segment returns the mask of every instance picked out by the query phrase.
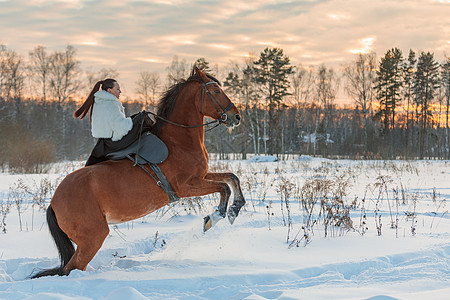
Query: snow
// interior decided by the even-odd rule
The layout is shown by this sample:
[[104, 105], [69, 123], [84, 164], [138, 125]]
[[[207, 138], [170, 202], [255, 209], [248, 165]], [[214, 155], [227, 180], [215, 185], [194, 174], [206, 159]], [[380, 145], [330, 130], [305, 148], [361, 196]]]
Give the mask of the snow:
[[[247, 204], [231, 226], [226, 219], [220, 221], [206, 233], [202, 233], [203, 217], [211, 213], [218, 202], [218, 195], [204, 196], [200, 202], [182, 200], [177, 206], [166, 207], [141, 219], [110, 227], [110, 234], [85, 272], [76, 270], [66, 277], [45, 277], [37, 279], [27, 279], [35, 270], [56, 267], [59, 263], [58, 254], [45, 224], [45, 213], [36, 206], [33, 213], [31, 197], [26, 198], [21, 210], [22, 232], [16, 205], [12, 205], [6, 219], [6, 233], [0, 233], [0, 299], [53, 299], [57, 300], [82, 299], [132, 300], [151, 299], [415, 299], [447, 299], [450, 291], [450, 218], [446, 201], [450, 196], [450, 161], [372, 161], [328, 160], [304, 156], [285, 161], [262, 159], [258, 161], [211, 161], [211, 169], [217, 172], [231, 171], [239, 176]], [[298, 198], [307, 180], [322, 180], [328, 184], [327, 188], [345, 187], [345, 203], [349, 204], [355, 200], [356, 206], [351, 208], [350, 214], [355, 230], [344, 231], [337, 228], [329, 228], [327, 237], [323, 224], [317, 224], [308, 231], [310, 243], [305, 245], [303, 238], [306, 216]], [[19, 179], [32, 190], [44, 182], [56, 183], [66, 174], [82, 166], [81, 162], [56, 164], [48, 174], [16, 174], [0, 173], [0, 204], [13, 201], [12, 194]], [[288, 213], [281, 187], [291, 183], [289, 198], [292, 227], [284, 226]], [[381, 215], [381, 236], [375, 227]], [[361, 226], [365, 211], [367, 231]], [[397, 219], [398, 227], [390, 228]]]
[[277, 157], [268, 155], [266, 156], [256, 155], [252, 157], [247, 161], [252, 162], [276, 162], [278, 160]]

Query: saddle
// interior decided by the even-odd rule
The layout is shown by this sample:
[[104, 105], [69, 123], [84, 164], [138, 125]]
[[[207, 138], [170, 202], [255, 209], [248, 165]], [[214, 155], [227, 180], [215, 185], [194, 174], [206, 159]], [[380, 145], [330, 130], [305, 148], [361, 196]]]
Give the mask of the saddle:
[[[170, 202], [174, 202], [179, 200], [179, 197], [176, 195], [167, 179], [160, 169], [157, 165], [165, 161], [168, 155], [168, 150], [166, 145], [155, 135], [147, 131], [142, 134], [139, 138], [129, 146], [121, 150], [109, 153], [105, 156], [109, 159], [114, 160], [119, 160], [127, 158], [134, 162], [134, 166], [137, 165], [153, 178], [156, 182], [166, 193], [169, 197]], [[149, 165], [156, 177], [152, 174], [143, 166]]]
[[156, 164], [162, 163], [166, 159], [168, 155], [168, 151], [167, 147], [158, 137], [151, 133], [147, 131], [142, 134], [140, 138], [127, 147], [121, 150], [109, 153], [105, 156], [109, 159], [114, 160], [118, 160], [126, 158], [129, 156], [134, 155], [135, 156], [133, 160], [138, 164], [145, 164], [149, 163]]

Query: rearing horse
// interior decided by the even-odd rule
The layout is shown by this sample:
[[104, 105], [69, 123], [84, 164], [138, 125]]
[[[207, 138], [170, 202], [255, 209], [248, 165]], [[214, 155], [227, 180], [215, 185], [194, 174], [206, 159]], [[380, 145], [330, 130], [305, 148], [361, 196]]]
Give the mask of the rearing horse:
[[[50, 231], [60, 255], [61, 265], [53, 269], [45, 270], [35, 274], [32, 278], [51, 275], [67, 275], [74, 269], [84, 270], [100, 248], [109, 233], [109, 224], [124, 222], [142, 217], [168, 204], [169, 197], [146, 172], [137, 167], [128, 159], [118, 161], [107, 161], [80, 169], [66, 176], [56, 190], [47, 211], [47, 220]], [[240, 113], [221, 88], [217, 80], [195, 67], [188, 79], [172, 86], [161, 99], [158, 106], [158, 116], [154, 131], [167, 146], [169, 153], [167, 158], [159, 167], [167, 178], [178, 197], [202, 196], [216, 192], [220, 193], [220, 202], [215, 212], [205, 218], [204, 232], [227, 215], [232, 224], [245, 202], [237, 176], [232, 173], [208, 173], [208, 154], [204, 145], [204, 126], [197, 126], [204, 123], [204, 117], [208, 116], [231, 128], [240, 123]], [[227, 212], [227, 204], [232, 191], [235, 197]], [[73, 243], [77, 245], [75, 250]]]

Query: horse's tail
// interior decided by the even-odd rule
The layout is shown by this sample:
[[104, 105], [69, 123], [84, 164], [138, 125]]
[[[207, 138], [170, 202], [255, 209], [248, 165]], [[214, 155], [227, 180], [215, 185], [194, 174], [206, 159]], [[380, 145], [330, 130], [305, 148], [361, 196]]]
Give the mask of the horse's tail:
[[47, 221], [49, 228], [51, 234], [58, 250], [61, 262], [60, 266], [55, 268], [41, 271], [31, 277], [32, 278], [37, 278], [45, 276], [61, 275], [65, 275], [63, 269], [64, 267], [69, 261], [74, 254], [75, 250], [71, 240], [69, 238], [61, 229], [58, 224], [53, 208], [50, 205], [47, 210]]

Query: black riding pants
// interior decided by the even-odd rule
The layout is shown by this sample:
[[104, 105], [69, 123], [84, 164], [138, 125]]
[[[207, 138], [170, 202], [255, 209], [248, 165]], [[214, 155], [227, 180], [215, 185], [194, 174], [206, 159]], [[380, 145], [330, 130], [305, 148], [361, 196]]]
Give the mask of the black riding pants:
[[111, 138], [100, 138], [97, 142], [93, 149], [91, 154], [86, 163], [85, 166], [87, 166], [102, 162], [107, 160], [106, 155], [113, 152], [118, 151], [127, 147], [131, 144], [138, 139], [141, 133], [142, 126], [141, 125], [145, 116], [145, 112], [142, 112], [132, 116], [133, 125], [131, 130], [121, 139], [117, 141], [112, 141]]

